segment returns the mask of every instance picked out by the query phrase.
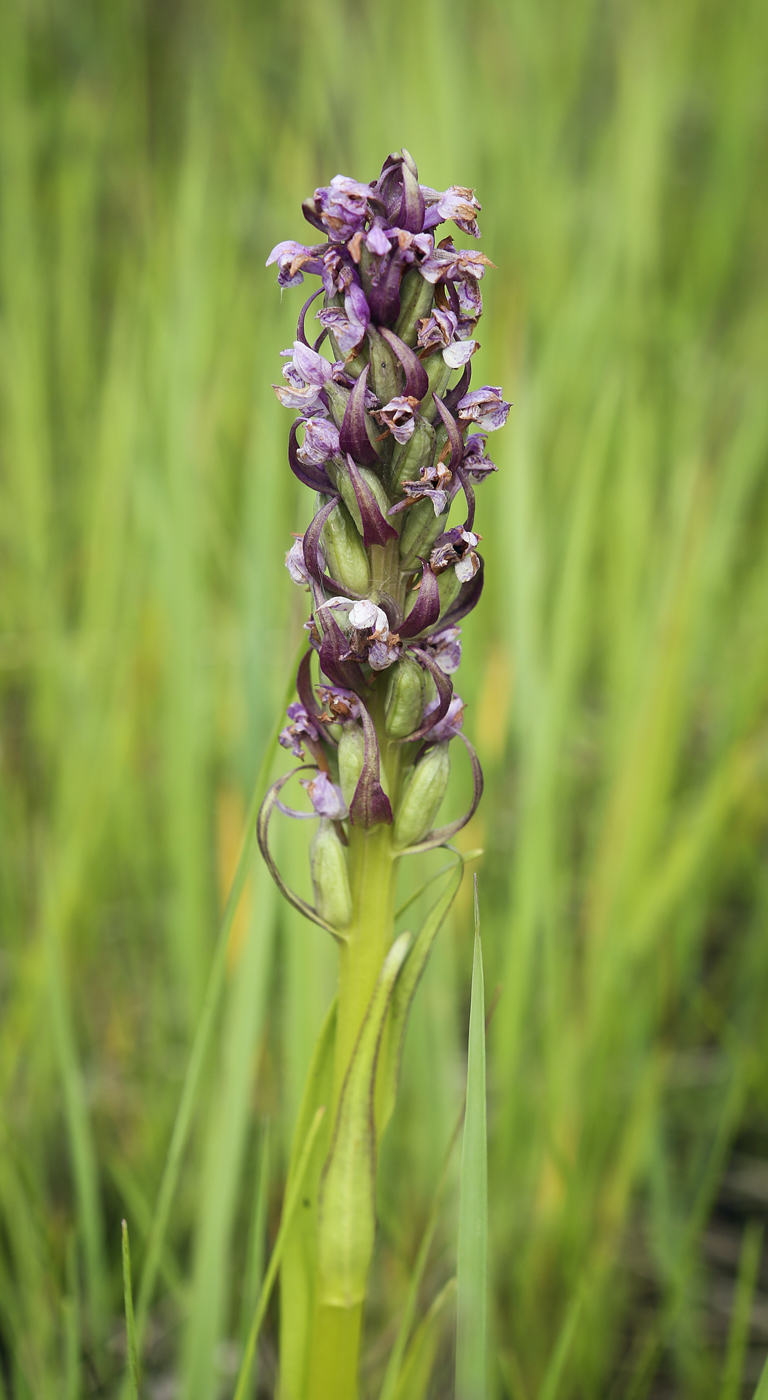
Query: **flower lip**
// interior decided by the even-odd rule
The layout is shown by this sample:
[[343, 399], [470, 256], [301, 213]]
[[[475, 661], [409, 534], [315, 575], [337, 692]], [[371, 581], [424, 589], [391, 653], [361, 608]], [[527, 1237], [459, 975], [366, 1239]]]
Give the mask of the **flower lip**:
[[512, 405], [503, 399], [503, 392], [500, 386], [484, 386], [465, 395], [459, 402], [457, 406], [459, 418], [468, 422], [473, 422], [486, 431], [493, 431], [505, 426]]
[[349, 813], [340, 786], [333, 783], [326, 771], [320, 771], [314, 778], [299, 781], [306, 790], [316, 814], [333, 820], [343, 820]]

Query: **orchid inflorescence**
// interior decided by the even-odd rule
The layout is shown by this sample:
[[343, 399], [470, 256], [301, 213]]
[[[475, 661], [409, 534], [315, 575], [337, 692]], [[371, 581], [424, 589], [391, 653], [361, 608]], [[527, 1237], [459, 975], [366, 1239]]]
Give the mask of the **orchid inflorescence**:
[[[481, 251], [456, 248], [450, 236], [435, 244], [435, 228], [450, 220], [464, 233], [477, 237], [480, 206], [472, 191], [455, 185], [443, 193], [419, 184], [416, 164], [406, 150], [388, 157], [377, 180], [367, 184], [339, 175], [302, 205], [305, 217], [325, 240], [312, 246], [288, 240], [275, 246], [266, 265], [277, 264], [280, 288], [302, 284], [306, 273], [320, 277], [322, 285], [302, 306], [293, 348], [284, 351], [283, 384], [273, 386], [281, 403], [299, 413], [290, 430], [288, 456], [293, 474], [316, 494], [314, 519], [286, 554], [286, 564], [294, 581], [310, 590], [309, 648], [298, 669], [297, 692], [279, 741], [301, 759], [310, 813], [287, 806], [279, 797], [292, 772], [273, 785], [262, 807], [258, 837], [270, 870], [291, 902], [338, 937], [352, 915], [344, 864], [349, 824], [364, 829], [394, 822], [394, 851], [399, 854], [441, 846], [471, 818], [482, 792], [482, 772], [473, 748], [462, 731], [464, 704], [452, 685], [461, 658], [460, 621], [476, 606], [483, 587], [483, 566], [475, 524], [475, 486], [497, 468], [486, 452], [486, 434], [505, 425], [510, 406], [495, 386], [470, 391], [471, 359], [479, 346], [474, 334], [483, 307], [479, 284], [490, 261]], [[294, 817], [317, 816], [321, 822], [312, 853], [314, 908], [286, 888], [268, 849], [267, 829], [274, 807]], [[448, 743], [459, 736], [471, 759], [474, 787], [471, 806], [459, 820], [436, 829], [432, 826], [448, 781]], [[401, 745], [398, 792], [388, 791], [380, 745]], [[307, 311], [320, 296], [319, 332], [311, 345], [305, 327]], [[463, 499], [464, 520], [449, 525], [450, 512]], [[316, 656], [323, 683], [312, 684], [312, 653]]]

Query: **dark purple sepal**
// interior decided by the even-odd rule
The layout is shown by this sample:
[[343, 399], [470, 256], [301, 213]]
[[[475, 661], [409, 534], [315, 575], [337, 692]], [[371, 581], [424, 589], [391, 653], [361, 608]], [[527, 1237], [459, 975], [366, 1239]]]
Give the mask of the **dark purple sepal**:
[[461, 484], [467, 503], [467, 516], [464, 527], [466, 531], [471, 531], [473, 527], [476, 507], [476, 502], [474, 489], [470, 482], [468, 475], [461, 465], [456, 468], [456, 473]]
[[371, 488], [362, 476], [354, 459], [348, 453], [347, 458], [347, 467], [360, 514], [363, 530], [363, 542], [366, 548], [376, 545], [385, 545], [390, 540], [397, 537], [397, 531], [386, 519]]
[[421, 727], [401, 741], [410, 743], [422, 739], [428, 739], [431, 730], [447, 713], [453, 693], [453, 684], [449, 676], [444, 673], [431, 655], [414, 645], [408, 652], [432, 677], [438, 694], [439, 704], [435, 710], [431, 712]]
[[440, 620], [441, 628], [454, 625], [473, 610], [479, 601], [484, 585], [484, 561], [479, 554], [480, 567], [472, 579], [463, 585], [456, 599], [450, 608]]
[[322, 636], [319, 651], [319, 660], [320, 668], [332, 685], [352, 690], [360, 696], [365, 695], [366, 687], [359, 665], [350, 659], [348, 641], [329, 609], [316, 607], [315, 612], [316, 622], [319, 617]]
[[368, 436], [366, 424], [365, 395], [370, 365], [366, 365], [356, 381], [347, 401], [339, 437], [341, 451], [351, 456], [359, 465], [370, 466], [378, 464], [379, 458]]
[[308, 650], [302, 658], [297, 671], [296, 688], [299, 699], [309, 715], [316, 716], [321, 713], [313, 688], [311, 676], [311, 665], [312, 651]]
[[292, 423], [289, 434], [288, 452], [289, 464], [293, 473], [302, 484], [322, 494], [333, 494], [333, 487], [323, 467], [319, 465], [311, 465], [302, 463], [298, 457], [297, 432], [303, 420], [297, 419]]
[[297, 894], [285, 883], [271, 854], [268, 842], [268, 834], [269, 824], [273, 810], [278, 803], [281, 790], [294, 775], [302, 771], [316, 771], [315, 765], [301, 765], [281, 777], [268, 789], [260, 809], [257, 824], [257, 839], [261, 853], [273, 879], [288, 902], [308, 919], [327, 931], [339, 942], [345, 942], [346, 938], [321, 916], [315, 908]]
[[306, 220], [314, 227], [320, 231], [323, 235], [327, 236], [328, 231], [319, 216], [317, 211], [316, 202], [314, 198], [309, 197], [302, 202], [302, 212]]
[[321, 288], [311, 295], [304, 304], [299, 315], [297, 327], [297, 339], [305, 346], [309, 347], [309, 342], [307, 339], [304, 325], [306, 313], [312, 303], [317, 297], [321, 295], [323, 289]]
[[417, 234], [422, 232], [425, 214], [425, 200], [416, 176], [408, 163], [404, 159], [401, 166], [402, 188], [403, 192], [398, 221], [399, 226], [411, 233]]
[[421, 841], [399, 852], [398, 855], [407, 855], [429, 850], [446, 844], [469, 822], [477, 809], [483, 790], [484, 783], [482, 769], [474, 747], [464, 734], [460, 732], [455, 737], [459, 738], [466, 747], [471, 762], [473, 781], [473, 797], [469, 808], [461, 818], [440, 828], [436, 828]]
[[367, 298], [373, 318], [379, 329], [395, 323], [400, 313], [400, 284], [402, 268], [402, 262], [399, 251], [393, 251], [383, 262], [383, 266], [377, 281], [373, 282]]
[[439, 618], [440, 608], [440, 595], [436, 575], [425, 562], [417, 599], [411, 611], [398, 629], [401, 638], [412, 638], [427, 629], [433, 627]]
[[323, 528], [327, 520], [341, 500], [340, 496], [336, 493], [314, 516], [303, 538], [303, 553], [305, 566], [310, 576], [320, 585], [324, 579], [319, 558], [319, 547]]
[[429, 380], [428, 375], [422, 363], [414, 351], [389, 329], [381, 326], [380, 333], [390, 347], [402, 366], [405, 374], [405, 383], [404, 394], [420, 401], [427, 395], [429, 387]]
[[447, 467], [452, 473], [456, 472], [462, 461], [464, 450], [464, 441], [458, 425], [452, 414], [441, 399], [433, 392], [432, 396], [441, 419], [446, 429], [451, 447], [451, 457]]
[[453, 413], [461, 399], [465, 396], [468, 391], [471, 378], [471, 361], [466, 364], [460, 379], [457, 384], [444, 395], [443, 402], [450, 412]]
[[375, 725], [364, 703], [361, 707], [361, 717], [364, 733], [364, 756], [363, 767], [350, 806], [350, 819], [353, 824], [366, 830], [377, 824], [392, 824], [393, 816], [389, 800], [380, 783], [380, 758]]

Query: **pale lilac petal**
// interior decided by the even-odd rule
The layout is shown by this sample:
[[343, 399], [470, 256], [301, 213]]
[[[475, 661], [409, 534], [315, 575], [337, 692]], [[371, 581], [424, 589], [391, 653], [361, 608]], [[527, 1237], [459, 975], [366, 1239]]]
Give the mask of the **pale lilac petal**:
[[454, 369], [464, 366], [479, 347], [479, 342], [475, 340], [456, 341], [442, 351], [445, 363]]
[[332, 782], [327, 772], [321, 771], [313, 779], [301, 780], [301, 784], [306, 790], [313, 806], [318, 815], [334, 820], [341, 820], [348, 815], [348, 810], [344, 800], [341, 788]]

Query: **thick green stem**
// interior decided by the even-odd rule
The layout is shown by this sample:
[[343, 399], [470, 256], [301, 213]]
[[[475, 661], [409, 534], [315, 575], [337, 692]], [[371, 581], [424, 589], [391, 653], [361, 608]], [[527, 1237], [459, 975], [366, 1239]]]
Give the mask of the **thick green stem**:
[[[352, 826], [348, 851], [348, 862], [354, 914], [339, 952], [339, 986], [334, 1064], [333, 1114], [335, 1118], [346, 1073], [383, 964], [393, 940], [397, 861], [393, 849], [392, 826], [381, 825], [366, 831]], [[324, 1303], [318, 1297], [313, 1316], [308, 1372], [307, 1400], [356, 1400], [360, 1337], [363, 1302], [345, 1308]], [[383, 778], [394, 806], [396, 802], [400, 779], [401, 747], [389, 744], [385, 738], [381, 697], [372, 696], [371, 708], [379, 734]], [[322, 1295], [322, 1279], [317, 1280]]]
[[307, 1400], [357, 1400], [357, 1378], [362, 1312], [362, 1304], [349, 1308], [319, 1305], [315, 1312], [309, 1370]]

